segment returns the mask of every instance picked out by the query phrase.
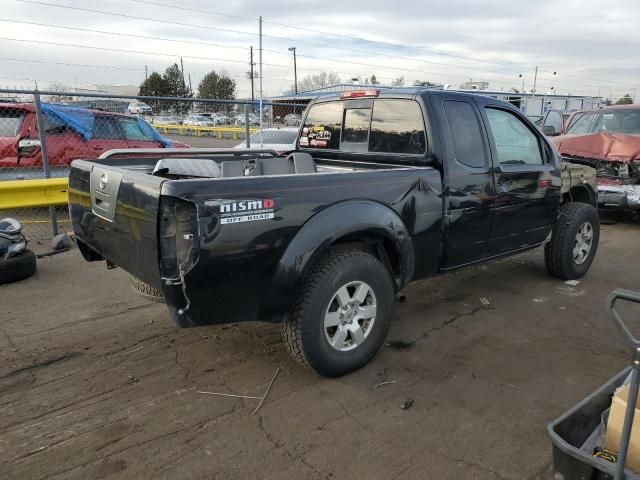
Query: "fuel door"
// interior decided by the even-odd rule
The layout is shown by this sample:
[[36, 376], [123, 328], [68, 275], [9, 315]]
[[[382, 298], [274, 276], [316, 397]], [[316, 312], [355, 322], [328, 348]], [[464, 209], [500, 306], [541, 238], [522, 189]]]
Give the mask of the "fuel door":
[[123, 174], [97, 165], [93, 165], [90, 178], [90, 185], [92, 208], [92, 212], [96, 215], [108, 221], [113, 221], [115, 216], [118, 194]]

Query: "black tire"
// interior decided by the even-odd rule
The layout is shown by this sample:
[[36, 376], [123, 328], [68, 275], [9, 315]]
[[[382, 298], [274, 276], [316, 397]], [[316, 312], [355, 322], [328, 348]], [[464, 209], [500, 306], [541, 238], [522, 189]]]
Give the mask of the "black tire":
[[164, 295], [162, 291], [144, 282], [131, 274], [131, 285], [133, 290], [142, 297], [152, 302], [161, 303], [165, 303]]
[[0, 260], [0, 284], [10, 283], [30, 277], [36, 272], [36, 257], [33, 251], [27, 249], [19, 255], [5, 260]]
[[[594, 207], [588, 204], [571, 202], [560, 206], [558, 217], [554, 226], [551, 239], [545, 246], [545, 262], [548, 270], [552, 275], [562, 279], [569, 280], [580, 278], [588, 271], [593, 261], [598, 247], [600, 228], [598, 213]], [[581, 264], [576, 262], [573, 252], [578, 231], [586, 222], [592, 226], [592, 243], [588, 254]]]
[[[322, 253], [306, 276], [291, 314], [284, 323], [282, 330], [284, 342], [293, 358], [303, 365], [326, 377], [338, 377], [359, 369], [369, 361], [380, 347], [387, 333], [394, 305], [394, 287], [390, 273], [377, 258], [363, 251], [340, 248]], [[351, 282], [364, 282], [375, 295], [376, 314], [362, 343], [347, 351], [340, 351], [331, 346], [325, 332], [324, 318], [338, 290]], [[370, 302], [372, 297], [366, 297]]]

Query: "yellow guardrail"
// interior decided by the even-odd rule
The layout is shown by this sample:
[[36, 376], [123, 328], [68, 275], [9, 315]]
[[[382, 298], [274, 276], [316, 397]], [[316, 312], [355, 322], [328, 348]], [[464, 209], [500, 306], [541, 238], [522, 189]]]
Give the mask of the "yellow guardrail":
[[42, 207], [54, 205], [59, 205], [68, 203], [68, 178], [50, 178], [48, 179], [18, 180], [0, 181], [0, 210], [6, 209], [29, 208]]
[[[237, 140], [246, 133], [245, 127], [212, 126], [198, 126], [174, 124], [154, 124], [153, 126], [163, 134], [173, 133], [186, 134], [192, 134], [196, 136], [200, 136], [204, 133], [212, 134], [218, 138], [222, 139], [226, 133], [227, 134], [231, 135], [234, 140]], [[259, 128], [249, 128], [250, 133], [258, 132]]]

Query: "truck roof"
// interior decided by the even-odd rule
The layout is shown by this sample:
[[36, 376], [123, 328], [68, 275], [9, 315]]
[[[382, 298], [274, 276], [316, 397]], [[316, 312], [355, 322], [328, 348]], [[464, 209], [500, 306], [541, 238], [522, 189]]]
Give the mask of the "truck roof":
[[[444, 90], [440, 88], [422, 87], [391, 88], [379, 89], [374, 86], [368, 86], [358, 90], [339, 92], [333, 92], [321, 95], [314, 99], [310, 104], [314, 104], [339, 100], [345, 100], [363, 98], [400, 98], [413, 99], [417, 97], [425, 98], [435, 94], [443, 94], [458, 97], [465, 97], [470, 98], [474, 97], [481, 98], [512, 108], [516, 108], [511, 103], [493, 97], [489, 97], [475, 93], [452, 90]], [[377, 95], [369, 95], [345, 97], [343, 95], [351, 95], [361, 92], [372, 92], [377, 91]]]

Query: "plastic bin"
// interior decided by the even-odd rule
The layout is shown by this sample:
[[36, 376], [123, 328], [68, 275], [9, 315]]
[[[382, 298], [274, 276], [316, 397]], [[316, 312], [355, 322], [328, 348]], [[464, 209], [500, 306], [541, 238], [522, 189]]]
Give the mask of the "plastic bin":
[[[553, 459], [556, 480], [585, 480], [616, 479], [640, 480], [639, 475], [622, 468], [626, 460], [638, 391], [640, 384], [640, 341], [633, 336], [615, 308], [616, 301], [621, 300], [640, 304], [640, 293], [617, 289], [608, 296], [608, 306], [614, 322], [621, 332], [631, 352], [632, 364], [560, 417], [548, 425], [548, 430], [553, 446]], [[628, 376], [630, 377], [630, 389], [628, 405], [626, 411], [622, 433], [618, 462], [612, 463], [600, 458], [592, 457], [591, 452], [580, 449], [600, 424], [606, 410], [610, 408], [612, 397], [616, 389], [622, 385]]]
[[[628, 367], [568, 411], [548, 425], [548, 430], [553, 446], [553, 462], [557, 480], [589, 480], [612, 479], [614, 474], [615, 464], [602, 459], [597, 458], [579, 449], [600, 423], [602, 413], [610, 407], [612, 397], [616, 389], [620, 387], [631, 371], [631, 367]], [[627, 478], [640, 478], [634, 475], [627, 471]]]

